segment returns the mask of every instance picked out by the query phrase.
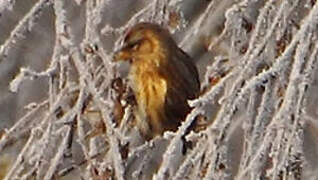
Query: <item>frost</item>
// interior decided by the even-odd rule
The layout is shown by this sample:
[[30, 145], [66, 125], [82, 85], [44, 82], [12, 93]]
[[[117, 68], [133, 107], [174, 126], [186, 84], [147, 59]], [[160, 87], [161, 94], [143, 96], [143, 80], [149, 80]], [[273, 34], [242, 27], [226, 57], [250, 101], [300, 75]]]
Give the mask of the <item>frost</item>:
[[[182, 0], [153, 0], [149, 1], [111, 0], [86, 1], [80, 0], [69, 1], [61, 0], [18, 1], [2, 0], [0, 4], [0, 28], [4, 33], [0, 35], [0, 160], [9, 159], [5, 162], [0, 162], [0, 179], [151, 179], [181, 179], [317, 179], [317, 167], [318, 94], [318, 43], [318, 2], [310, 0], [235, 0], [188, 1]], [[134, 125], [134, 102], [126, 75], [128, 70], [112, 61], [112, 55], [121, 45], [123, 36], [129, 27], [143, 21], [158, 23], [170, 30], [180, 47], [193, 57], [201, 75], [201, 92], [199, 97], [188, 101], [193, 109], [176, 132], [165, 132], [163, 136], [146, 143]], [[18, 10], [23, 7], [23, 3], [32, 3], [14, 26], [6, 26], [12, 16], [22, 13]], [[11, 168], [2, 173], [2, 163]]]

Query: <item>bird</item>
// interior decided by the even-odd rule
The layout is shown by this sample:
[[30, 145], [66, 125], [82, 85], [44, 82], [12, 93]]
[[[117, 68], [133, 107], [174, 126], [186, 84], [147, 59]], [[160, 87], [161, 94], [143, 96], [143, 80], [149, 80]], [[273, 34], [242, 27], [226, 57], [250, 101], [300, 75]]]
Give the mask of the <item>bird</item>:
[[181, 124], [192, 109], [188, 104], [188, 100], [196, 98], [200, 90], [200, 82], [197, 68], [192, 58], [179, 47], [174, 40], [168, 30], [155, 23], [142, 22], [138, 23], [127, 30], [123, 38], [123, 45], [119, 50], [115, 52], [113, 57], [115, 62], [122, 61], [128, 61], [130, 64], [128, 77], [133, 93], [135, 97], [137, 106], [134, 112], [136, 120], [136, 124], [142, 136], [149, 140], [161, 135], [166, 131], [176, 131]]

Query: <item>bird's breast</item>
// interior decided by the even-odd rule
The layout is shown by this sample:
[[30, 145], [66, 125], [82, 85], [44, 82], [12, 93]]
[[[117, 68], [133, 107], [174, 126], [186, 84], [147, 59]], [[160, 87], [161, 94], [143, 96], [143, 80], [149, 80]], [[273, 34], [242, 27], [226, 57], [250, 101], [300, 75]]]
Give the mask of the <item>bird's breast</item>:
[[159, 73], [157, 64], [153, 63], [147, 63], [142, 63], [133, 65], [130, 74], [131, 81], [133, 82], [133, 90], [135, 94], [139, 110], [143, 117], [149, 121], [148, 123], [152, 130], [156, 131], [161, 131], [161, 122], [165, 116], [164, 108], [165, 100], [167, 92], [167, 80]]

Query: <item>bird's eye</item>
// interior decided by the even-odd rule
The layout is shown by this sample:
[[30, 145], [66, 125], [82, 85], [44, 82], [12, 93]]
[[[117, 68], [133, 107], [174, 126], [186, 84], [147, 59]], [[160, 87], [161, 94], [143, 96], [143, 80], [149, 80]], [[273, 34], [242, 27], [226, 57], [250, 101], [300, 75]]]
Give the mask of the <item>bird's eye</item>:
[[128, 49], [131, 49], [135, 51], [137, 51], [140, 45], [140, 41], [136, 41], [138, 42], [129, 43], [128, 47], [130, 48]]
[[139, 47], [139, 45], [141, 44], [137, 43], [133, 45], [132, 49], [135, 51], [137, 51]]

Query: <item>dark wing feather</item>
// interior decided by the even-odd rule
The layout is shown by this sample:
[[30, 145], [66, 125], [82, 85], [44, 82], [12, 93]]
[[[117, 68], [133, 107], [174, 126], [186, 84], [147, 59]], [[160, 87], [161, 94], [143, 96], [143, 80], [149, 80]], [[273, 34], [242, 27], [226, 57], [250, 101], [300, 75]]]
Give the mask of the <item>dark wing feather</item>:
[[192, 58], [186, 54], [183, 50], [179, 48], [179, 52], [178, 50], [179, 55], [177, 56], [181, 56], [183, 60], [184, 61], [177, 61], [178, 64], [176, 65], [182, 66], [186, 66], [183, 68], [185, 68], [189, 71], [186, 71], [185, 75], [188, 85], [191, 89], [191, 91], [188, 97], [188, 99], [192, 99], [196, 97], [199, 93], [200, 89], [200, 84], [198, 71], [194, 63]]
[[178, 47], [178, 51], [170, 57], [168, 67], [166, 68], [168, 77], [170, 77], [168, 84], [167, 94], [165, 104], [165, 109], [168, 120], [168, 122], [178, 122], [174, 124], [180, 125], [179, 124], [191, 110], [187, 102], [187, 100], [195, 98], [198, 94], [200, 89], [200, 85], [198, 73], [197, 69], [189, 56], [180, 49]]

